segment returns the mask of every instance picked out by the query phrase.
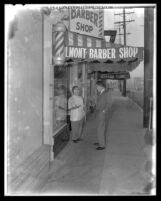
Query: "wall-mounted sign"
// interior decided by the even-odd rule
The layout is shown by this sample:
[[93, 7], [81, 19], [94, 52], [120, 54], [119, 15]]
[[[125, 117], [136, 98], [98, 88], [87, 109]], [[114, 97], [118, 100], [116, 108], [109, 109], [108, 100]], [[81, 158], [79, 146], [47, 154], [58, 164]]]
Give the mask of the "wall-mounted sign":
[[130, 74], [129, 73], [125, 73], [123, 74], [117, 74], [115, 75], [115, 79], [130, 79]]
[[106, 49], [100, 48], [87, 48], [69, 47], [65, 47], [65, 57], [67, 58], [71, 58], [88, 59], [104, 59], [115, 60], [128, 59], [137, 58], [135, 57], [140, 58], [139, 53], [140, 55], [139, 48], [137, 47], [129, 47], [111, 48], [104, 48]]
[[70, 25], [69, 29], [71, 32], [75, 32], [81, 34], [93, 36], [102, 38], [104, 35], [104, 12], [103, 10], [89, 9], [90, 10], [77, 8], [72, 8], [69, 13], [70, 17]]
[[98, 79], [114, 79], [115, 77], [115, 75], [113, 74], [107, 73], [109, 74], [98, 74]]

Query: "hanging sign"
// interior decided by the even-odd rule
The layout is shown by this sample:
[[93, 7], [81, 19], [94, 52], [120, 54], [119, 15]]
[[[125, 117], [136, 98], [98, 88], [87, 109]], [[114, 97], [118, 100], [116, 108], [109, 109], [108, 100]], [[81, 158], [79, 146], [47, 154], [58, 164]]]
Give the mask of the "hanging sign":
[[69, 47], [65, 47], [65, 57], [68, 58], [88, 59], [95, 59], [93, 60], [100, 59], [118, 60], [124, 59], [139, 58], [140, 58], [141, 52], [139, 48], [137, 47], [129, 47], [111, 48], [85, 48], [71, 47], [67, 46]]
[[79, 8], [71, 8], [69, 14], [70, 12], [70, 24], [69, 29], [71, 32], [75, 32], [81, 34], [88, 35], [101, 38], [104, 36], [104, 16], [104, 12], [103, 10], [89, 9], [90, 10]]
[[108, 73], [106, 74], [98, 74], [98, 79], [114, 79], [115, 77], [115, 75], [113, 74]]
[[98, 74], [98, 79], [116, 79], [114, 80], [121, 79], [129, 79], [130, 77], [130, 76], [129, 72], [123, 72], [121, 73], [108, 73]]

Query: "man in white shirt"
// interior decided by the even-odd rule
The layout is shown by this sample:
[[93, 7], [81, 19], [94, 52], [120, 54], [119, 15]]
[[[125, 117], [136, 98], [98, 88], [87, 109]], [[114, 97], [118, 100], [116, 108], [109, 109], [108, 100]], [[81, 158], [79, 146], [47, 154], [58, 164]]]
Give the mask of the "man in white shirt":
[[69, 98], [68, 104], [68, 108], [70, 112], [70, 116], [72, 131], [72, 139], [74, 143], [75, 143], [81, 140], [81, 137], [83, 129], [83, 123], [85, 115], [83, 99], [80, 95], [79, 97], [79, 90], [78, 86], [74, 86], [72, 89], [72, 93], [73, 93], [72, 97]]

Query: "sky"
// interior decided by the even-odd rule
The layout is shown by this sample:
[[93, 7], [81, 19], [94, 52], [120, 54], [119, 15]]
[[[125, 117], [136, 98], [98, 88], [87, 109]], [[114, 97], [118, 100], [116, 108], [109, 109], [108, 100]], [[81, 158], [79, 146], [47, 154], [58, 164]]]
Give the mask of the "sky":
[[[127, 35], [126, 41], [127, 45], [131, 46], [135, 46], [140, 47], [138, 46], [144, 47], [144, 8], [134, 8], [130, 9], [125, 9], [125, 12], [135, 12], [132, 14], [127, 14], [126, 16], [126, 20], [136, 20], [134, 21], [129, 23], [129, 22], [127, 23], [126, 30], [127, 33], [132, 33], [129, 35]], [[106, 30], [115, 29], [114, 24], [114, 22], [121, 21], [123, 20], [122, 14], [121, 16], [115, 15], [114, 14], [122, 13], [123, 11], [123, 9], [119, 9], [115, 8], [116, 9], [105, 9], [104, 12], [104, 29]], [[144, 64], [142, 61], [139, 66], [134, 70], [130, 73], [131, 77], [143, 77], [144, 75]], [[122, 45], [123, 43], [123, 36], [121, 36], [122, 40]], [[121, 33], [123, 33], [123, 29], [121, 29]]]

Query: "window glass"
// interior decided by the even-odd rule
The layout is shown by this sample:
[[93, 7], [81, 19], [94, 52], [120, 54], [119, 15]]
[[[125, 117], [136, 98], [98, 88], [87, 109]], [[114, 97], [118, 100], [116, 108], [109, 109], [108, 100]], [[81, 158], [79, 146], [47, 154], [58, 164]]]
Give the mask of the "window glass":
[[54, 94], [53, 109], [54, 107], [53, 114], [53, 132], [56, 131], [62, 127], [67, 123], [67, 68], [64, 66], [55, 66], [54, 69]]
[[101, 40], [96, 40], [96, 47], [101, 47]]
[[87, 38], [87, 47], [92, 47], [92, 39], [88, 37]]
[[83, 39], [82, 35], [78, 35], [78, 46], [83, 46]]

